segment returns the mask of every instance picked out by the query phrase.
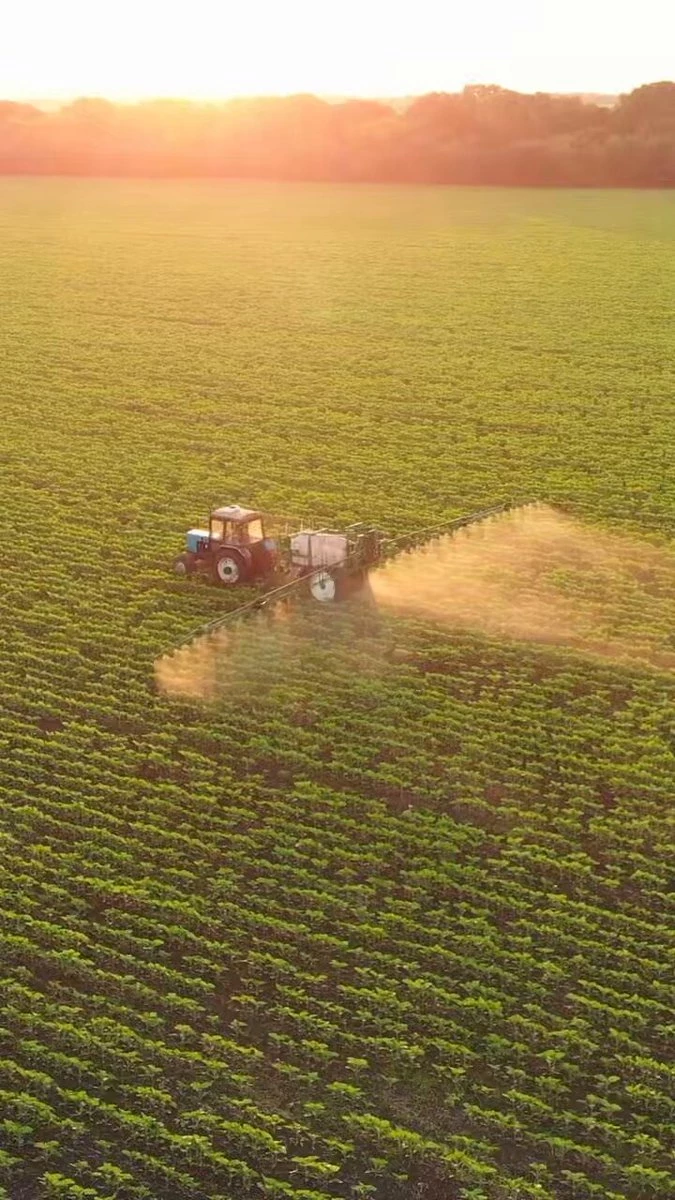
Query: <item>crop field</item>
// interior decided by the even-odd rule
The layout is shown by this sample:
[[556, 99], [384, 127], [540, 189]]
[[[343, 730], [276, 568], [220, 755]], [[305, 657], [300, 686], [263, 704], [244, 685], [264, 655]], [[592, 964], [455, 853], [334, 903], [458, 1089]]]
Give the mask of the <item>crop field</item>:
[[[673, 904], [675, 753], [675, 325], [675, 196], [651, 193], [4, 179], [0, 184], [0, 413], [0, 1195], [10, 1200], [638, 1200], [675, 1197], [675, 914]], [[466, 540], [463, 585], [444, 608], [439, 554], [414, 572], [403, 608], [391, 603], [393, 574], [381, 573], [376, 610], [299, 613], [278, 625], [253, 622], [205, 699], [158, 688], [155, 661], [190, 631], [236, 602], [228, 593], [169, 572], [185, 532], [219, 502], [247, 502], [279, 514], [340, 524], [365, 518], [397, 534], [514, 496], [537, 496], [564, 530], [556, 549], [521, 554], [517, 537]], [[567, 521], [580, 533], [571, 556]]]

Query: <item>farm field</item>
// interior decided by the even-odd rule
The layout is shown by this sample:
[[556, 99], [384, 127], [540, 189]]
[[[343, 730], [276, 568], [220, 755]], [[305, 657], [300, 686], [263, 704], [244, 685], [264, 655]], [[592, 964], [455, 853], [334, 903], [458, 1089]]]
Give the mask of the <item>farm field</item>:
[[[670, 633], [675, 441], [675, 196], [651, 193], [3, 179], [0, 183], [0, 260], [3, 294], [0, 453], [0, 1195], [13, 1200], [347, 1200], [642, 1200], [675, 1196], [673, 797], [675, 781], [675, 637]], [[354, 633], [348, 614], [303, 616], [297, 639], [250, 641], [239, 677], [210, 704], [163, 695], [155, 686], [156, 657], [234, 600], [168, 569], [188, 526], [202, 523], [211, 504], [232, 500], [338, 524], [365, 518], [400, 533], [522, 493], [565, 508], [601, 536], [640, 538], [657, 558], [613, 606], [652, 664], [513, 636], [408, 612]], [[606, 574], [565, 575], [566, 596], [598, 604]]]

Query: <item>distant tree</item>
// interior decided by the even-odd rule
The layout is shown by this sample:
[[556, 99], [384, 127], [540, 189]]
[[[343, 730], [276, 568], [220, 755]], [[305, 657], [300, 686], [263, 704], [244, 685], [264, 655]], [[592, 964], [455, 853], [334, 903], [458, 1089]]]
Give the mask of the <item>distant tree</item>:
[[474, 108], [471, 102], [467, 103], [466, 89], [464, 95], [444, 93], [430, 93], [413, 101], [405, 114], [406, 124], [412, 130], [417, 130], [441, 138], [455, 138], [462, 139], [476, 132], [479, 127]]
[[648, 84], [621, 98], [614, 108], [575, 96], [521, 93], [492, 84], [471, 84], [458, 93], [429, 93], [402, 107], [371, 100], [348, 100], [335, 105], [310, 94], [234, 100], [220, 105], [168, 99], [121, 106], [97, 97], [82, 97], [54, 112], [44, 112], [32, 105], [0, 100], [0, 173], [46, 173], [189, 176], [200, 175], [285, 179], [366, 180], [517, 185], [675, 186], [675, 82]]
[[0, 102], [0, 124], [11, 121], [19, 122], [25, 122], [39, 120], [47, 116], [41, 110], [34, 105], [12, 101], [6, 100]]
[[622, 95], [616, 110], [614, 124], [618, 129], [627, 130], [661, 132], [675, 128], [675, 82], [663, 81], [642, 86], [627, 95]]

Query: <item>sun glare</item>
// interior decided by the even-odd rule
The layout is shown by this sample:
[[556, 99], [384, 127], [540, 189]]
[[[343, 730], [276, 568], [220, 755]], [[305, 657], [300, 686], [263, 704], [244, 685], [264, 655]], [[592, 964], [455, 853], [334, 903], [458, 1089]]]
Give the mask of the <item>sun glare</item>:
[[[1, 74], [5, 89], [42, 94], [96, 94], [120, 99], [156, 95], [204, 98], [301, 92], [368, 94], [405, 88], [408, 70], [399, 49], [404, 39], [401, 16], [393, 6], [385, 17], [384, 6], [377, 0], [368, 8], [348, 0], [333, 10], [311, 0], [251, 0], [245, 5], [227, 0], [193, 0], [191, 4], [159, 3], [155, 0], [116, 0], [115, 4], [90, 5], [87, 0], [70, 0], [43, 13], [40, 42], [33, 40], [28, 54], [29, 2], [9, 18], [16, 42], [23, 40], [27, 51], [12, 54]], [[64, 36], [68, 26], [73, 36]]]
[[667, 0], [642, 0], [640, 23], [635, 22], [632, 7], [615, 0], [566, 0], [565, 5], [542, 4], [540, 0], [485, 0], [481, 6], [460, 5], [452, 0], [418, 0], [413, 7], [398, 0], [340, 0], [340, 4], [310, 0], [160, 0], [60, 0], [25, 0], [5, 13], [0, 50], [0, 88], [5, 97], [97, 95], [121, 100], [161, 95], [194, 98], [310, 92], [326, 95], [394, 96], [461, 88], [466, 82], [494, 82], [524, 90], [625, 90], [647, 80], [672, 76], [668, 47], [675, 33], [675, 12]]

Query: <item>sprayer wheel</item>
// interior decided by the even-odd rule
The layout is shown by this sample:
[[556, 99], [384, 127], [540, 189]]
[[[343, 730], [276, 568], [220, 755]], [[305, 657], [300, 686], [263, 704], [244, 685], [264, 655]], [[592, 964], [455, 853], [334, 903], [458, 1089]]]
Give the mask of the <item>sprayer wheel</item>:
[[310, 584], [310, 591], [313, 599], [321, 603], [331, 602], [336, 599], [337, 591], [336, 579], [327, 571], [321, 571], [311, 577]]

